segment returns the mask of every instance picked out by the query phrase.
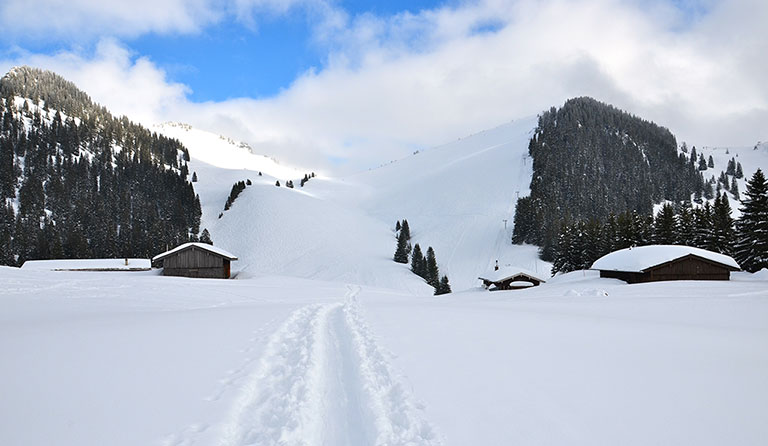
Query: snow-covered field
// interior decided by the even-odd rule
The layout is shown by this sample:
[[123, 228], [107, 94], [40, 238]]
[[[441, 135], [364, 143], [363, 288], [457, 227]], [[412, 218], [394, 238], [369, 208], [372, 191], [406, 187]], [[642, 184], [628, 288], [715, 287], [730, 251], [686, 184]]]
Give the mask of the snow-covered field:
[[[241, 259], [233, 264], [235, 281], [163, 277], [156, 272], [58, 272], [0, 267], [0, 445], [218, 445], [634, 445], [763, 445], [768, 435], [768, 270], [754, 275], [735, 273], [731, 282], [683, 282], [628, 285], [583, 271], [556, 277], [538, 288], [492, 293], [480, 289], [478, 278], [496, 262], [549, 277], [550, 265], [537, 259], [536, 247], [510, 245], [515, 199], [528, 193], [532, 170], [526, 144], [536, 121], [532, 118], [509, 123], [350, 177], [332, 178], [320, 172], [302, 188], [298, 181], [314, 169], [285, 166], [228, 139], [176, 124], [156, 128], [188, 145], [203, 210], [202, 227], [208, 228], [216, 245]], [[395, 221], [408, 218], [414, 243], [435, 248], [441, 273], [448, 273], [455, 293], [439, 297], [405, 265], [393, 262]], [[738, 156], [748, 177], [757, 166], [768, 167], [768, 152], [745, 151]], [[228, 212], [222, 209], [234, 182], [252, 180]], [[726, 156], [714, 155], [717, 173]]]
[[476, 289], [437, 298], [365, 286], [273, 276], [229, 281], [162, 277], [154, 273], [47, 272], [0, 268], [0, 395], [0, 445], [415, 445], [520, 444], [651, 445], [762, 445], [768, 436], [768, 383], [768, 274], [736, 273], [732, 282], [687, 282], [628, 285], [582, 272], [568, 274], [534, 289], [492, 293]]

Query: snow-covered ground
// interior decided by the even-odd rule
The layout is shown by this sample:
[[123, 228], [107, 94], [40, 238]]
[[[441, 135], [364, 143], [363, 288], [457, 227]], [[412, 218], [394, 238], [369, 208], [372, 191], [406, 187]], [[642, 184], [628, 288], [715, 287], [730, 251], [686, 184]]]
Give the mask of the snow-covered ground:
[[152, 272], [42, 272], [2, 267], [0, 271], [0, 395], [0, 445], [395, 445], [614, 444], [762, 445], [768, 436], [768, 383], [768, 271], [754, 275], [736, 273], [732, 282], [685, 282], [627, 285], [583, 271], [560, 276], [539, 287], [519, 291], [489, 292], [476, 289], [441, 297], [423, 296], [368, 286], [273, 276], [229, 281], [164, 277]]
[[[0, 267], [0, 445], [414, 445], [649, 445], [762, 445], [768, 437], [768, 270], [757, 274], [735, 273], [731, 282], [685, 282], [627, 285], [582, 271], [559, 276], [531, 289], [492, 293], [481, 289], [477, 277], [498, 263], [549, 277], [549, 265], [538, 260], [534, 246], [513, 246], [510, 242], [515, 199], [528, 193], [532, 170], [526, 144], [537, 120], [531, 118], [509, 123], [353, 176], [334, 179], [320, 172], [302, 188], [299, 180], [314, 169], [285, 166], [234, 141], [182, 125], [163, 125], [156, 130], [180, 139], [188, 146], [203, 210], [202, 226], [210, 231], [216, 246], [237, 256], [235, 280], [173, 278], [147, 272], [58, 272]], [[449, 275], [455, 293], [439, 297], [405, 265], [393, 262], [396, 220], [408, 219], [414, 243], [434, 247], [441, 272]], [[746, 176], [767, 163], [768, 155], [759, 151], [739, 153]], [[229, 211], [222, 210], [233, 183], [251, 179]], [[717, 174], [722, 160], [715, 156]]]

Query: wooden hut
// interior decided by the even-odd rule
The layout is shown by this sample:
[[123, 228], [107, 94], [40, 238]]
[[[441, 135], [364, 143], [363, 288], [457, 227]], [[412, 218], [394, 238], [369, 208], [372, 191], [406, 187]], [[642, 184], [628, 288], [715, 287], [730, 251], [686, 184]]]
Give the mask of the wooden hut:
[[619, 250], [602, 257], [594, 262], [591, 269], [600, 271], [600, 277], [620, 279], [628, 283], [636, 283], [677, 280], [729, 280], [731, 271], [740, 271], [738, 263], [732, 258], [726, 255], [688, 246], [674, 245], [650, 245]]
[[152, 260], [153, 264], [158, 264], [162, 261], [163, 275], [168, 276], [178, 276], [198, 278], [229, 278], [231, 274], [230, 267], [231, 261], [238, 260], [235, 256], [222, 249], [203, 243], [187, 243], [156, 256]]
[[494, 270], [479, 277], [486, 289], [492, 290], [512, 290], [529, 288], [534, 286], [538, 286], [545, 281], [537, 275], [537, 274], [521, 268], [512, 266], [499, 267], [497, 263]]

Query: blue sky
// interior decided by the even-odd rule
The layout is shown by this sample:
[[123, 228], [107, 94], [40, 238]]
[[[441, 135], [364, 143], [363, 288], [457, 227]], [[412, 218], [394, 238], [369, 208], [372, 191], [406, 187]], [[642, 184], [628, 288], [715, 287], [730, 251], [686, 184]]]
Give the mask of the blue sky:
[[[313, 39], [313, 22], [316, 18], [311, 12], [297, 8], [287, 14], [264, 14], [245, 23], [232, 16], [191, 33], [167, 32], [153, 32], [121, 39], [136, 56], [148, 57], [168, 74], [169, 79], [187, 85], [190, 89], [189, 98], [194, 101], [218, 101], [241, 97], [261, 98], [275, 95], [285, 88], [300, 74], [311, 69], [321, 69], [325, 63], [328, 48]], [[434, 0], [346, 1], [333, 2], [335, 6], [353, 17], [361, 15], [388, 16], [406, 13], [417, 13], [423, 10], [456, 3]], [[80, 40], [77, 35], [42, 38], [0, 33], [0, 41], [4, 41], [3, 53], [12, 55], [20, 50], [45, 53], [54, 53], [75, 47], [93, 53], [95, 41]]]
[[52, 70], [69, 79], [112, 111], [148, 125], [167, 120], [180, 121], [248, 142], [256, 151], [299, 164], [314, 163], [356, 169], [372, 167], [412, 153], [416, 149], [443, 143], [522, 117], [534, 115], [575, 96], [589, 95], [671, 128], [679, 140], [700, 145], [749, 145], [768, 138], [768, 84], [764, 81], [768, 68], [768, 3], [764, 0], [454, 0], [448, 1], [236, 0], [76, 0], [3, 0], [0, 4], [0, 71], [22, 63]]

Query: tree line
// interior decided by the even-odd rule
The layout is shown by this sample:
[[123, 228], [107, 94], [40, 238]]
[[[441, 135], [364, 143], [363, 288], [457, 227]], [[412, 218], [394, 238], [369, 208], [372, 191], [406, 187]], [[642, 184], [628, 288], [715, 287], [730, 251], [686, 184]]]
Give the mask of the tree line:
[[768, 185], [762, 171], [758, 170], [748, 182], [741, 208], [742, 216], [736, 222], [731, 215], [732, 211], [726, 193], [718, 194], [712, 205], [707, 201], [701, 206], [693, 207], [689, 199], [675, 204], [665, 203], [656, 214], [642, 215], [634, 211], [628, 211], [617, 215], [611, 214], [603, 221], [593, 219], [562, 223], [553, 248], [553, 273], [590, 268], [594, 261], [606, 254], [624, 248], [654, 244], [676, 244], [696, 247], [733, 256], [744, 270], [752, 272], [768, 267]]

